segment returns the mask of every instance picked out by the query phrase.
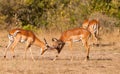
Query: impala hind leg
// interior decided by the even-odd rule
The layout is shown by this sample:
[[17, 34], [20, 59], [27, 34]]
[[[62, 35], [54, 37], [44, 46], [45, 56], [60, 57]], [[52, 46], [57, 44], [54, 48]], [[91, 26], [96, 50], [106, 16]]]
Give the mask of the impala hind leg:
[[5, 50], [4, 58], [6, 58], [6, 56], [7, 52], [11, 45], [12, 45], [13, 41], [10, 41], [10, 39], [8, 45]]
[[15, 53], [14, 50], [16, 46], [19, 41], [20, 40], [15, 40], [12, 44], [10, 49], [13, 55], [13, 59], [15, 57]]
[[94, 33], [95, 45], [97, 45], [98, 47], [99, 43], [98, 41], [98, 37], [97, 33]]

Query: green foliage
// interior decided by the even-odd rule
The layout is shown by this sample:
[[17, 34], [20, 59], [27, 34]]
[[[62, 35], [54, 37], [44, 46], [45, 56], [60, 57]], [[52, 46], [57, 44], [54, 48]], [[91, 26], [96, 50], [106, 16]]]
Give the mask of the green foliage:
[[33, 3], [35, 1], [33, 0], [25, 0], [25, 4], [29, 5]]
[[[21, 22], [23, 24], [19, 24], [21, 25], [26, 29], [34, 29], [34, 27], [40, 28], [51, 29], [59, 29], [57, 30], [62, 31], [70, 28], [75, 27], [81, 26], [81, 22], [82, 23], [84, 19], [88, 18], [92, 15], [90, 14], [95, 14], [97, 12], [104, 15], [109, 15], [107, 16], [113, 17], [117, 19], [120, 19], [120, 1], [118, 0], [1, 0], [0, 3], [0, 13], [2, 17], [6, 17], [6, 19], [4, 20], [6, 23], [13, 24], [17, 21]], [[117, 26], [120, 25], [120, 23], [117, 23]], [[98, 18], [100, 17], [96, 17], [94, 18]]]
[[34, 26], [30, 24], [28, 24], [24, 26], [23, 25], [23, 29], [28, 30], [36, 31], [37, 28]]
[[102, 13], [105, 14], [116, 17], [120, 19], [119, 17], [120, 11], [119, 13], [120, 9], [120, 1], [116, 0], [93, 0], [90, 2], [91, 6], [91, 10], [93, 11], [97, 11]]

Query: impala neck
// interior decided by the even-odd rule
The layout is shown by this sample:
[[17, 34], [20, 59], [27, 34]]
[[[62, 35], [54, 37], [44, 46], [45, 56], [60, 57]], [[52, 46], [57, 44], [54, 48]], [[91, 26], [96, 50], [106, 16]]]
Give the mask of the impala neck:
[[37, 38], [35, 38], [35, 40], [34, 45], [38, 46], [42, 48], [46, 47], [45, 46], [44, 42], [41, 41]]
[[64, 43], [66, 42], [66, 39], [64, 37], [60, 37], [60, 39], [58, 39]]

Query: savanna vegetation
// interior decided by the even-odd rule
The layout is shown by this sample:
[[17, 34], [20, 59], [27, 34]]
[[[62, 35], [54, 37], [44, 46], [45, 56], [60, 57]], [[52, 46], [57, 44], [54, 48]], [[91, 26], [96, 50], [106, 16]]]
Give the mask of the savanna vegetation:
[[89, 19], [98, 19], [100, 22], [101, 26], [106, 27], [105, 30], [108, 31], [113, 31], [110, 29], [113, 29], [115, 27], [120, 27], [120, 1], [118, 0], [0, 0], [0, 28], [3, 29], [10, 29], [16, 27], [20, 27], [25, 29], [34, 30], [38, 29], [50, 30], [56, 30], [61, 32], [70, 28], [77, 27], [81, 26], [81, 25], [83, 21], [84, 20], [88, 18]]
[[[0, 74], [120, 74], [120, 0], [0, 0]], [[7, 31], [9, 30], [17, 27], [29, 30], [32, 30], [36, 32], [33, 32], [38, 34], [34, 34], [42, 41], [44, 41], [43, 38], [47, 38], [46, 39], [51, 46], [52, 37], [56, 38], [60, 37], [60, 33], [64, 31], [75, 27], [79, 27], [81, 26], [83, 21], [88, 18], [89, 19], [98, 19], [100, 22], [101, 27], [100, 34], [99, 47], [90, 45], [90, 60], [85, 62], [84, 58], [86, 55], [86, 51], [82, 44], [82, 42], [76, 42], [73, 44], [73, 48], [72, 53], [70, 50], [68, 45], [65, 46], [60, 54], [58, 59], [54, 62], [52, 61], [55, 56], [56, 56], [57, 52], [56, 50], [50, 50], [46, 51], [44, 55], [40, 55], [40, 48], [33, 46], [32, 49], [34, 58], [35, 56], [36, 62], [33, 62], [29, 51], [27, 53], [27, 57], [25, 60], [24, 55], [24, 51], [26, 44], [18, 43], [18, 44], [15, 49], [15, 56], [16, 56], [13, 60], [11, 50], [8, 50], [8, 53], [6, 59], [3, 58], [6, 46], [7, 46], [8, 42], [8, 36], [7, 38], [8, 33]], [[73, 56], [73, 61], [69, 61], [71, 56]], [[93, 39], [90, 39], [89, 44], [91, 44], [92, 40]]]

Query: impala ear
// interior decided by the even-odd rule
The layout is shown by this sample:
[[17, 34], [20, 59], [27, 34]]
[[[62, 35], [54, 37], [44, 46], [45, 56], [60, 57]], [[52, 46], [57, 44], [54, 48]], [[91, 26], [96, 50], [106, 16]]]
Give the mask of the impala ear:
[[52, 38], [53, 43], [54, 41], [58, 41], [58, 39], [54, 38]]

